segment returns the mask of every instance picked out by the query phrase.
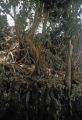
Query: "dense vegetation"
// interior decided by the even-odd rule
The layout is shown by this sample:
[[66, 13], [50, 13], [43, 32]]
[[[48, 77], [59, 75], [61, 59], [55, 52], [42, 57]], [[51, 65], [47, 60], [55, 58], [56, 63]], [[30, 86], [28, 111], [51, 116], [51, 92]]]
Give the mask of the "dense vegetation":
[[[78, 120], [82, 120], [82, 102], [81, 104], [82, 96], [82, 86], [81, 80], [82, 76], [78, 68], [78, 64], [79, 54], [78, 50], [79, 44], [82, 38], [81, 37], [81, 23], [82, 5], [81, 7], [82, 1], [80, 0], [0, 0], [0, 120], [8, 119], [11, 120], [67, 120], [65, 119], [71, 120], [73, 119]], [[12, 26], [9, 25], [11, 21], [8, 22], [8, 17], [9, 15], [15, 25]]]

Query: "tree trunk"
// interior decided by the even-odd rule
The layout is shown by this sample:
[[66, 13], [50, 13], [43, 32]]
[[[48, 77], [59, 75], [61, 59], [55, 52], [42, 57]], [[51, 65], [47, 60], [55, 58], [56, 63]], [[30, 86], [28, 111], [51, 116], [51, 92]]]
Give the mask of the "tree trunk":
[[68, 118], [69, 119], [71, 117], [72, 113], [72, 109], [71, 100], [71, 96], [70, 98], [71, 94], [71, 82], [72, 78], [71, 80], [72, 74], [72, 58], [73, 46], [71, 42], [71, 40], [68, 41], [68, 45], [67, 58], [67, 66], [66, 71], [65, 84], [66, 90], [65, 88], [66, 92], [65, 90], [66, 94], [65, 93], [66, 97], [66, 100], [65, 98], [67, 106], [67, 112], [66, 110], [67, 114], [66, 119]]
[[69, 40], [68, 43], [68, 49], [67, 58], [67, 62], [66, 75], [65, 80], [66, 90], [66, 94], [69, 98], [70, 97], [71, 89], [71, 79], [72, 67], [71, 68], [72, 64], [72, 58], [73, 46], [71, 42], [71, 40]]
[[46, 34], [46, 28], [49, 15], [49, 13], [47, 9], [46, 11], [44, 6], [43, 8], [43, 24], [42, 35], [43, 39], [44, 38]]
[[18, 21], [17, 21], [16, 8], [17, 7], [13, 7], [14, 15], [13, 19], [14, 17], [15, 29], [16, 35], [19, 43], [19, 47], [21, 44], [22, 46], [24, 42], [22, 38], [21, 29]]
[[78, 64], [80, 53], [79, 51], [80, 47], [79, 49], [80, 39], [80, 34], [79, 31], [76, 37], [73, 41], [73, 50], [72, 63], [72, 80], [76, 79], [75, 78], [75, 72], [76, 72], [78, 67], [77, 62]]
[[31, 52], [35, 63], [35, 73], [37, 73], [38, 74], [40, 70], [39, 69], [39, 65], [40, 55], [40, 51], [39, 46], [35, 45], [37, 44], [33, 42], [34, 36], [35, 33], [41, 21], [42, 17], [42, 12], [43, 4], [41, 2], [37, 2], [36, 7], [35, 17], [34, 18], [33, 23], [31, 27], [27, 32], [25, 36], [25, 38], [27, 46], [29, 46]]

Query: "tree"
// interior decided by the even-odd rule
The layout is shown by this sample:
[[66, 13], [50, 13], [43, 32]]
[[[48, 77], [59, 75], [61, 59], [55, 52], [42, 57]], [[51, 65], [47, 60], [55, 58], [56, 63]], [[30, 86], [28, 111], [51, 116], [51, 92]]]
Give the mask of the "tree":
[[[31, 56], [32, 57], [36, 67], [35, 68], [36, 73], [38, 73], [40, 67], [39, 66], [40, 58], [41, 48], [40, 44], [36, 44], [35, 40], [35, 35], [36, 31], [38, 28], [40, 23], [42, 22], [43, 25], [42, 30], [42, 37], [44, 43], [44, 40], [48, 39], [50, 45], [49, 47], [51, 47], [50, 49], [59, 59], [64, 60], [66, 53], [67, 52], [64, 52], [67, 46], [65, 45], [69, 44], [69, 41], [75, 39], [76, 33], [78, 33], [77, 26], [79, 30], [79, 27], [77, 17], [79, 13], [78, 12], [80, 6], [80, 2], [82, 1], [79, 0], [79, 2], [76, 0], [77, 1], [65, 0], [64, 1], [58, 0], [54, 1], [54, 0], [32, 0], [7, 0], [5, 1], [1, 0], [0, 3], [1, 8], [0, 9], [1, 12], [7, 15], [8, 14], [13, 18], [15, 25], [15, 33], [19, 42], [20, 48], [24, 48], [26, 52], [25, 51], [27, 58], [28, 56], [28, 46]], [[50, 24], [48, 28], [47, 23], [47, 22]], [[49, 35], [50, 33], [50, 37]], [[48, 35], [48, 38], [47, 37]]]

